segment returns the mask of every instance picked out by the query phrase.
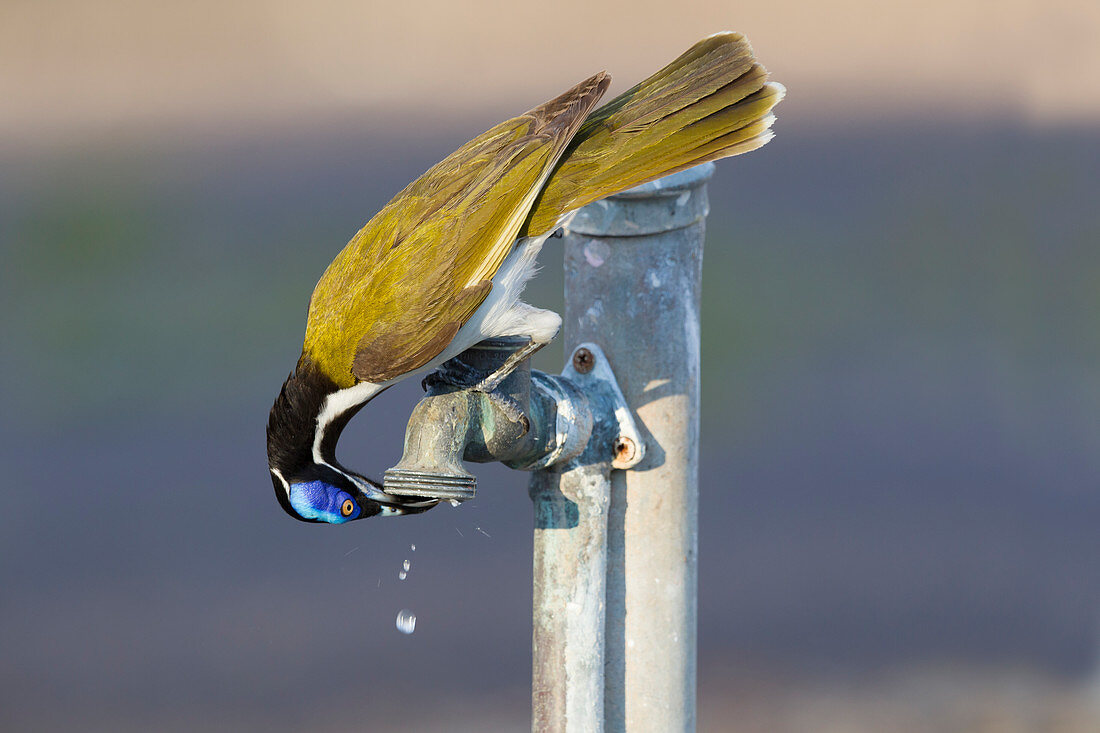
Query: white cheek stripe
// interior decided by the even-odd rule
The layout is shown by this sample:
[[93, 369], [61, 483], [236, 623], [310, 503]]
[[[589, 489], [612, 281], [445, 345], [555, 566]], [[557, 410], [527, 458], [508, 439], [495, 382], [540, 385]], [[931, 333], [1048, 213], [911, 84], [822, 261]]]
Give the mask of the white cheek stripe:
[[278, 478], [283, 487], [284, 492], [287, 499], [289, 502], [289, 497], [290, 487], [288, 482], [279, 470], [271, 467], [270, 472]]
[[367, 382], [362, 382], [349, 388], [339, 390], [327, 396], [317, 417], [315, 435], [312, 450], [314, 461], [319, 464], [328, 465], [324, 460], [321, 453], [321, 445], [325, 432], [332, 421], [342, 414], [367, 401], [380, 392], [385, 385]]
[[321, 451], [321, 444], [328, 426], [340, 415], [355, 407], [364, 403], [380, 392], [387, 385], [367, 382], [362, 382], [351, 387], [340, 390], [327, 396], [317, 417], [315, 434], [312, 450], [314, 462], [328, 467], [346, 477], [363, 491], [370, 499], [378, 501], [393, 501], [390, 497], [369, 484], [349, 475], [325, 461]]

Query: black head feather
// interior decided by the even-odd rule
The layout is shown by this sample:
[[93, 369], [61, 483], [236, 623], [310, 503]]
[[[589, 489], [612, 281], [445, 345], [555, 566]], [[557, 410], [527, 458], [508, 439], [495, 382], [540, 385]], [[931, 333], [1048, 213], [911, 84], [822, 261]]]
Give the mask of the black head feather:
[[318, 419], [328, 397], [339, 389], [335, 383], [321, 373], [307, 356], [303, 355], [283, 385], [270, 412], [267, 430], [267, 452], [273, 486], [279, 503], [289, 515], [305, 521], [317, 521], [303, 517], [290, 505], [287, 484], [320, 480], [356, 496], [365, 517], [380, 513], [384, 506], [400, 514], [410, 514], [424, 511], [435, 505], [435, 501], [415, 500], [409, 501], [393, 496], [383, 500], [376, 494], [365, 493], [362, 486], [369, 485], [381, 492], [380, 485], [346, 469], [335, 460], [335, 448], [342, 431], [349, 421], [367, 402], [356, 405], [335, 416], [325, 425], [319, 446], [321, 463], [316, 462], [313, 449], [318, 429]]
[[[303, 353], [294, 371], [287, 378], [270, 412], [267, 430], [267, 448], [269, 467], [280, 471], [286, 480], [291, 480], [313, 465], [312, 447], [317, 427], [317, 419], [326, 398], [338, 389], [337, 385], [319, 371]], [[339, 433], [338, 429], [329, 432]]]

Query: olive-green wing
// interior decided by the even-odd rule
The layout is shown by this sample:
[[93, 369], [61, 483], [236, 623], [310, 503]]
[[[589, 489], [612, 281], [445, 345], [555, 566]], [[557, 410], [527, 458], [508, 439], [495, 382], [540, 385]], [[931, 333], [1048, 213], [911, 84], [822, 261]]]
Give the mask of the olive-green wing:
[[562, 152], [610, 83], [610, 77], [602, 72], [538, 108], [494, 127], [457, 150], [404, 189], [357, 233], [323, 274], [311, 298], [304, 350], [338, 386], [350, 386], [356, 380], [383, 382], [422, 366], [440, 353], [488, 295], [492, 279], [510, 250], [538, 193]]

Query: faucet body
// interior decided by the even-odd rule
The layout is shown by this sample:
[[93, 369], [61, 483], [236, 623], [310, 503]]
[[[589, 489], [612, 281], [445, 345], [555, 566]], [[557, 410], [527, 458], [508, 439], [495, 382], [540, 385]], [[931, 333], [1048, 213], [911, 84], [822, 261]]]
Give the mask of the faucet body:
[[[434, 381], [413, 411], [408, 424], [401, 461], [384, 474], [384, 488], [388, 493], [461, 502], [475, 497], [477, 479], [462, 466], [462, 460], [480, 463], [498, 461], [514, 469], [533, 471], [564, 466], [581, 455], [594, 439], [609, 464], [618, 457], [616, 468], [627, 468], [642, 457], [633, 455], [623, 462], [622, 445], [641, 446], [633, 420], [604, 358], [593, 354], [594, 344], [578, 348], [562, 376], [531, 370], [529, 359], [523, 362], [495, 388], [487, 393]], [[456, 357], [463, 369], [490, 373], [529, 341], [523, 337], [486, 340]]]

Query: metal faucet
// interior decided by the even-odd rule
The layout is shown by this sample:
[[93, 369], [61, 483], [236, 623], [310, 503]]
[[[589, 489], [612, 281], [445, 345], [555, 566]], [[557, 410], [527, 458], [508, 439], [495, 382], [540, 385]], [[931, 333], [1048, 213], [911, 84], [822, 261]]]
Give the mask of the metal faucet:
[[[644, 448], [631, 414], [602, 352], [592, 343], [576, 348], [562, 376], [533, 371], [527, 359], [492, 391], [484, 393], [434, 382], [414, 409], [408, 423], [401, 461], [384, 474], [384, 491], [395, 495], [436, 498], [457, 503], [474, 498], [477, 479], [461, 465], [463, 460], [481, 463], [499, 461], [514, 469], [534, 471], [563, 466], [579, 457], [589, 445], [614, 468], [630, 468], [643, 458]], [[483, 373], [492, 371], [528, 342], [524, 337], [486, 340], [455, 358]]]

